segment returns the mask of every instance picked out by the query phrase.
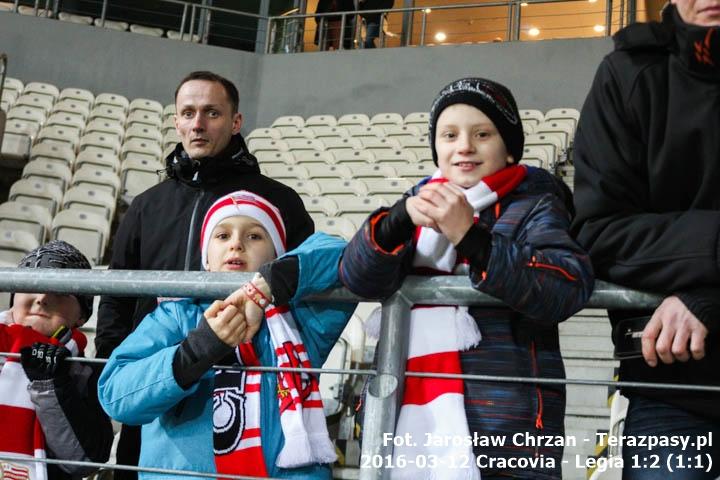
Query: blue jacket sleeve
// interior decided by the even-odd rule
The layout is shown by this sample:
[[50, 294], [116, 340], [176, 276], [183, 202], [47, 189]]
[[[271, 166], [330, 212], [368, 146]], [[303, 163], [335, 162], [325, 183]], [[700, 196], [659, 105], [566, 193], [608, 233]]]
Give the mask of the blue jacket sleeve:
[[501, 300], [514, 310], [543, 323], [557, 323], [567, 318], [581, 309], [590, 297], [595, 283], [590, 258], [569, 235], [570, 216], [558, 197], [552, 194], [546, 194], [526, 202], [512, 203], [497, 224], [512, 225], [516, 220], [522, 223], [522, 228], [511, 238], [493, 230], [491, 251], [486, 272], [471, 270], [471, 280], [475, 288]]
[[334, 302], [312, 302], [302, 301], [303, 297], [341, 286], [338, 276], [339, 262], [347, 242], [342, 239], [319, 232], [314, 234], [296, 249], [285, 255], [297, 257], [299, 262], [299, 272], [298, 287], [291, 301], [293, 312], [314, 366], [321, 366], [342, 332], [356, 307], [356, 303]]
[[183, 328], [183, 322], [196, 324], [197, 309], [190, 308], [182, 312], [178, 309], [183, 305], [194, 305], [183, 302], [165, 302], [160, 304], [156, 310], [145, 317], [136, 330], [121, 343], [111, 356], [99, 380], [98, 386], [101, 405], [111, 417], [123, 423], [135, 425], [150, 423], [184, 398], [193, 394], [198, 387], [197, 382], [185, 390], [178, 385], [173, 374], [172, 361], [179, 344], [185, 337], [189, 328]]

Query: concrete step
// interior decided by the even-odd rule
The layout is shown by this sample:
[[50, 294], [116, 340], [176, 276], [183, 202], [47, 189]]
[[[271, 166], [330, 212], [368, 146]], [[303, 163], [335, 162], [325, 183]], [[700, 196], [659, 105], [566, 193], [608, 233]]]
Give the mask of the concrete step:
[[581, 351], [593, 351], [608, 352], [607, 358], [612, 358], [612, 353], [614, 349], [610, 335], [604, 336], [602, 335], [590, 336], [571, 334], [560, 336], [560, 348], [564, 355], [565, 350]]

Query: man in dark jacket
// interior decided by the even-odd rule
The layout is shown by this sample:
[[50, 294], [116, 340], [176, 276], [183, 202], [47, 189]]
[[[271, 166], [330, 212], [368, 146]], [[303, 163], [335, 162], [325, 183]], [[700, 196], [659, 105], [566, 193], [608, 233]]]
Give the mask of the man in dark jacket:
[[[134, 199], [115, 236], [110, 268], [133, 270], [200, 270], [200, 233], [203, 216], [215, 200], [231, 192], [243, 189], [251, 191], [272, 201], [280, 210], [287, 229], [289, 248], [295, 248], [314, 231], [314, 225], [297, 193], [290, 188], [261, 174], [256, 158], [249, 153], [240, 132], [242, 117], [238, 110], [238, 91], [231, 81], [211, 72], [193, 72], [182, 80], [176, 91], [176, 126], [181, 142], [166, 160], [168, 179], [142, 193]], [[141, 320], [157, 306], [158, 299], [102, 296], [99, 309], [96, 343], [97, 356], [107, 358], [126, 336], [132, 332]], [[139, 429], [124, 427], [117, 453], [118, 463], [137, 465], [139, 450]], [[115, 478], [137, 478], [133, 472], [116, 471]]]
[[[631, 318], [646, 316], [647, 322], [636, 320], [634, 328], [642, 332], [641, 344], [636, 345], [636, 358], [621, 361], [620, 379], [628, 381], [720, 385], [720, 356], [717, 343], [720, 320], [720, 199], [717, 188], [720, 171], [720, 43], [715, 39], [720, 21], [720, 4], [715, 0], [675, 0], [664, 10], [662, 23], [633, 24], [615, 35], [615, 51], [607, 56], [600, 66], [582, 112], [575, 141], [575, 201], [577, 214], [573, 228], [581, 244], [589, 249], [597, 277], [632, 288], [656, 292], [666, 297], [656, 311], [609, 311], [616, 336], [633, 327]], [[631, 400], [625, 425], [625, 435], [678, 435], [707, 436], [709, 432], [720, 433], [720, 395], [715, 393], [652, 389], [622, 389]], [[639, 469], [652, 463], [664, 473], [674, 466], [675, 475], [699, 475], [708, 465], [706, 453], [720, 459], [718, 448], [699, 448], [698, 441], [689, 449], [681, 446], [649, 450], [624, 444], [623, 453], [626, 477], [639, 479], [643, 473], [660, 471]], [[671, 455], [702, 455], [703, 463], [681, 470]], [[707, 478], [715, 478], [720, 472], [715, 461]]]

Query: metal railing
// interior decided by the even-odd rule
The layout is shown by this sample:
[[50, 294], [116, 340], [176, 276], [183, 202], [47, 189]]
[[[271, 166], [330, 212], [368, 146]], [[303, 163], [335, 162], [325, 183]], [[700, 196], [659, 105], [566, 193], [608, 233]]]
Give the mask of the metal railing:
[[[521, 7], [574, 3], [586, 5], [587, 0], [511, 0], [482, 3], [466, 3], [454, 5], [440, 5], [429, 7], [406, 7], [387, 9], [361, 10], [321, 13], [296, 13], [285, 15], [269, 16], [208, 5], [192, 3], [185, 0], [158, 0], [164, 3], [183, 7], [179, 18], [179, 39], [192, 41], [196, 34], [202, 43], [207, 43], [210, 32], [212, 13], [224, 13], [238, 16], [257, 22], [255, 51], [269, 53], [276, 51], [294, 52], [303, 51], [303, 36], [305, 32], [305, 23], [313, 18], [318, 22], [317, 31], [321, 48], [327, 39], [328, 23], [331, 18], [340, 18], [338, 50], [346, 49], [348, 40], [352, 48], [360, 44], [360, 17], [367, 14], [379, 14], [385, 17], [390, 14], [399, 14], [403, 16], [403, 28], [401, 46], [426, 45], [426, 34], [430, 12], [439, 12], [475, 9], [487, 10], [501, 8], [506, 8], [504, 33], [505, 40], [516, 41], [521, 39], [521, 25], [524, 18]], [[605, 0], [604, 12], [599, 10], [593, 13], [604, 14], [604, 35], [610, 35], [614, 26], [622, 28], [626, 21], [635, 19], [635, 2], [620, 0], [618, 4], [611, 0]], [[40, 9], [42, 0], [35, 0], [33, 9], [35, 15], [41, 12], [45, 16], [57, 16], [60, 0], [44, 0], [44, 8]], [[109, 0], [97, 0], [100, 7], [98, 26], [104, 26], [108, 15]], [[414, 43], [412, 30], [416, 16], [420, 16], [418, 40]], [[384, 29], [380, 28], [379, 33], [380, 42], [384, 45], [385, 39]], [[14, 0], [14, 11], [18, 12], [19, 0]], [[282, 48], [273, 49], [279, 38]], [[581, 27], [570, 20], [570, 28]]]
[[[266, 367], [250, 367], [254, 370], [269, 372], [283, 371], [306, 371], [314, 373], [347, 374], [372, 376], [365, 401], [362, 454], [384, 458], [392, 453], [392, 444], [383, 441], [383, 434], [394, 432], [405, 377], [457, 378], [487, 382], [507, 382], [541, 384], [603, 385], [617, 387], [647, 387], [674, 390], [678, 389], [711, 392], [720, 392], [719, 386], [670, 384], [598, 380], [431, 373], [405, 372], [405, 365], [407, 357], [408, 320], [412, 304], [499, 306], [503, 302], [473, 289], [467, 276], [416, 277], [410, 276], [393, 296], [382, 302], [382, 317], [380, 339], [377, 348], [377, 369], [309, 369]], [[224, 298], [252, 277], [254, 273], [214, 273], [204, 272], [44, 269], [41, 276], [36, 269], [5, 269], [0, 269], [0, 291], [75, 293], [96, 295], [105, 294], [121, 296], [214, 298]], [[596, 281], [594, 292], [585, 307], [615, 309], [653, 309], [663, 300], [660, 295], [626, 289], [606, 282]], [[340, 288], [307, 298], [316, 301], [356, 302], [366, 300]], [[361, 469], [360, 479], [378, 479], [383, 477], [383, 469]], [[91, 361], [75, 357], [74, 361]], [[0, 356], [12, 355], [0, 351]]]

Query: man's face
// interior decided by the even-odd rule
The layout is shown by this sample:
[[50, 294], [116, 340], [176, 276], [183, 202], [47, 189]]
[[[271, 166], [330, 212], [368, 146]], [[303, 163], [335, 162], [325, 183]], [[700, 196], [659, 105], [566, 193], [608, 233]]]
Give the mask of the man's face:
[[706, 27], [713, 26], [720, 26], [720, 0], [671, 0], [671, 3], [675, 5], [681, 17], [685, 23]]
[[29, 327], [42, 334], [50, 337], [62, 326], [72, 328], [82, 324], [80, 304], [75, 296], [50, 293], [16, 293], [14, 296], [12, 310], [13, 321], [18, 324]]
[[203, 80], [190, 80], [182, 85], [177, 95], [175, 123], [176, 129], [185, 150], [191, 158], [198, 159], [214, 156], [221, 152], [229, 143], [232, 135], [239, 133], [242, 123], [242, 116], [238, 113], [233, 114], [231, 102], [221, 83]]

